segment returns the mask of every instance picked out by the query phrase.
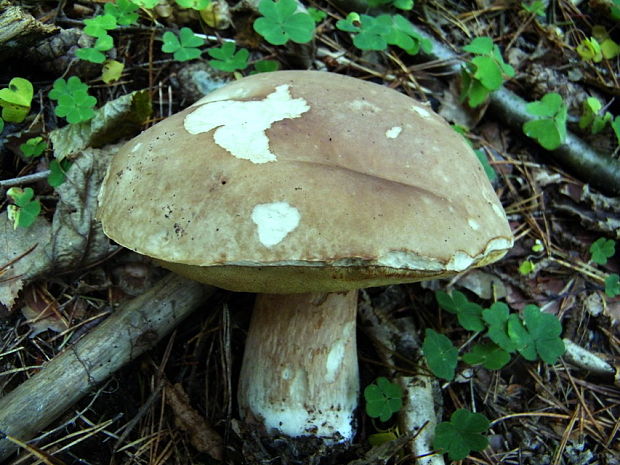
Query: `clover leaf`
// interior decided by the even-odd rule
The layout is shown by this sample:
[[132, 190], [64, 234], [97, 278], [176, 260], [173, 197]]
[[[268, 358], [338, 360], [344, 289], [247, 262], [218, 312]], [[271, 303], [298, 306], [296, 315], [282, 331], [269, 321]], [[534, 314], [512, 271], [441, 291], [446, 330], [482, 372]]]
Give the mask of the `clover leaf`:
[[101, 79], [107, 84], [108, 84], [117, 80], [120, 78], [124, 69], [124, 64], [115, 60], [107, 60], [103, 65], [102, 70], [102, 74]]
[[93, 47], [91, 48], [80, 48], [75, 51], [76, 56], [81, 59], [91, 62], [99, 64], [103, 63], [107, 57], [101, 52], [107, 51], [113, 48], [113, 38], [109, 35], [105, 34], [97, 38]]
[[18, 227], [28, 227], [34, 223], [41, 210], [41, 205], [38, 200], [34, 200], [34, 192], [32, 188], [26, 188], [24, 189], [13, 187], [7, 190], [7, 195], [14, 201], [14, 205], [8, 205], [8, 218], [14, 222], [14, 230]]
[[494, 181], [497, 177], [496, 171], [491, 165], [483, 149], [475, 149], [474, 152], [482, 165], [486, 175], [490, 181]]
[[511, 357], [509, 353], [504, 350], [500, 347], [493, 343], [485, 343], [483, 344], [477, 344], [473, 346], [471, 351], [463, 355], [463, 360], [470, 365], [481, 365], [490, 370], [498, 370], [505, 366], [509, 362]]
[[616, 116], [612, 122], [611, 125], [614, 132], [616, 136], [618, 142], [620, 145], [620, 116]]
[[464, 409], [459, 409], [452, 414], [449, 422], [442, 422], [436, 427], [433, 445], [436, 448], [447, 454], [451, 460], [463, 460], [472, 451], [479, 451], [485, 449], [488, 445], [488, 441], [486, 437], [481, 434], [489, 429], [489, 421], [485, 416], [479, 413], [473, 413]]
[[173, 53], [175, 60], [183, 62], [197, 58], [201, 55], [201, 51], [197, 47], [204, 45], [204, 40], [194, 34], [192, 30], [186, 27], [180, 29], [178, 37], [174, 32], [168, 31], [163, 34], [163, 42], [162, 51], [168, 53]]
[[71, 163], [68, 159], [63, 159], [62, 161], [52, 160], [49, 165], [50, 173], [47, 179], [49, 185], [54, 188], [59, 186], [64, 182], [66, 178], [65, 174], [69, 167], [70, 167]]
[[510, 312], [508, 306], [502, 302], [494, 302], [489, 309], [482, 310], [482, 318], [488, 326], [487, 336], [496, 344], [505, 351], [509, 353], [512, 353], [516, 351], [516, 344], [510, 337], [508, 333], [508, 321], [510, 317]]
[[255, 74], [259, 73], [276, 71], [279, 69], [280, 65], [279, 61], [266, 59], [265, 60], [261, 60], [254, 63], [255, 71], [252, 71], [251, 74]]
[[422, 350], [427, 362], [429, 368], [435, 376], [451, 381], [454, 377], [458, 358], [458, 352], [449, 338], [427, 327], [425, 334], [425, 338], [423, 344]]
[[548, 93], [539, 101], [532, 102], [526, 105], [526, 110], [531, 114], [541, 118], [528, 121], [523, 124], [523, 131], [528, 137], [535, 138], [541, 146], [548, 150], [553, 150], [557, 148], [565, 141], [566, 135], [566, 125], [568, 109], [561, 96], [557, 93]]
[[327, 17], [327, 13], [324, 11], [313, 7], [309, 7], [307, 11], [307, 12], [315, 23], [319, 23], [324, 19]]
[[313, 19], [308, 13], [297, 12], [298, 5], [295, 0], [261, 0], [258, 7], [259, 11], [263, 16], [255, 20], [253, 27], [256, 32], [262, 36], [270, 43], [274, 45], [281, 45], [285, 44], [290, 40], [297, 43], [306, 43], [311, 41], [314, 35], [314, 28], [315, 24]]
[[45, 150], [47, 148], [47, 144], [42, 137], [32, 137], [34, 138], [29, 138], [26, 142], [20, 145], [20, 149], [23, 153], [24, 157], [29, 158], [40, 156]]
[[534, 0], [531, 4], [527, 4], [523, 2], [521, 4], [522, 9], [527, 12], [535, 15], [544, 17], [546, 8], [545, 3], [541, 0]]
[[230, 42], [226, 42], [220, 48], [212, 48], [207, 51], [208, 53], [215, 60], [209, 60], [209, 63], [212, 67], [222, 71], [231, 72], [244, 69], [248, 66], [249, 51], [243, 48], [237, 51], [234, 43]]
[[61, 78], [57, 79], [54, 83], [53, 89], [49, 93], [49, 99], [57, 100], [58, 104], [55, 109], [55, 114], [61, 117], [65, 117], [69, 123], [73, 124], [87, 121], [93, 117], [95, 113], [93, 108], [97, 102], [96, 99], [88, 94], [88, 85], [84, 83], [76, 76], [72, 76], [66, 81]]
[[159, 3], [159, 0], [131, 0], [132, 2], [133, 3], [140, 7], [148, 9], [153, 8]]
[[614, 118], [610, 112], [606, 112], [601, 115], [602, 104], [596, 97], [588, 97], [583, 103], [582, 115], [579, 120], [579, 127], [584, 130], [586, 127], [591, 126], [591, 134], [597, 134], [603, 130], [606, 125]]
[[197, 10], [201, 10], [206, 8], [211, 2], [211, 0], [176, 0], [176, 3], [182, 7]]
[[111, 14], [103, 14], [95, 17], [91, 19], [85, 19], [83, 23], [87, 26], [84, 29], [84, 33], [93, 37], [98, 38], [107, 35], [107, 30], [112, 30], [117, 28], [117, 24], [116, 17]]
[[620, 276], [614, 273], [607, 276], [605, 280], [605, 292], [608, 297], [613, 298], [620, 295]]
[[508, 323], [508, 333], [511, 339], [516, 343], [518, 352], [526, 359], [530, 361], [536, 360], [538, 355], [545, 362], [549, 364], [555, 363], [565, 350], [565, 346], [560, 336], [562, 329], [560, 321], [553, 315], [541, 312], [537, 306], [533, 305], [527, 305], [523, 310], [523, 316], [522, 320], [515, 315], [510, 315]]
[[138, 13], [135, 12], [139, 9], [137, 5], [128, 0], [117, 0], [113, 3], [105, 3], [104, 8], [104, 12], [114, 17], [118, 25], [131, 25], [136, 23], [139, 17]]
[[30, 110], [33, 94], [33, 86], [27, 79], [16, 77], [9, 82], [8, 87], [0, 90], [0, 107], [2, 107], [2, 117], [6, 122], [20, 123], [23, 121]]
[[607, 239], [602, 237], [592, 243], [589, 250], [592, 255], [592, 261], [596, 263], [601, 265], [605, 265], [608, 259], [612, 257], [615, 253], [615, 241], [611, 239]]
[[471, 331], [481, 331], [486, 328], [482, 320], [482, 307], [475, 303], [469, 301], [464, 294], [458, 291], [452, 291], [452, 294], [450, 295], [442, 291], [436, 291], [436, 299], [441, 307], [450, 312], [456, 314], [460, 325], [464, 328]]
[[384, 422], [389, 420], [393, 414], [399, 411], [402, 407], [402, 399], [403, 395], [402, 388], [397, 384], [390, 381], [384, 377], [378, 377], [374, 384], [367, 385], [364, 391], [364, 395], [366, 402], [366, 412], [372, 418], [378, 418]]

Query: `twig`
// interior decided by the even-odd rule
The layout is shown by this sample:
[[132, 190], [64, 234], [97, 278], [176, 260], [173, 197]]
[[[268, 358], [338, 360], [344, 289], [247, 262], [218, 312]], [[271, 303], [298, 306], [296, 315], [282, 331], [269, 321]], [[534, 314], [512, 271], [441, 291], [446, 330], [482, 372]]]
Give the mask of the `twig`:
[[[0, 431], [24, 441], [33, 437], [98, 384], [122, 366], [152, 347], [206, 299], [216, 289], [170, 274], [155, 285], [151, 290], [125, 304], [97, 328], [42, 367], [40, 372], [30, 378], [0, 400]], [[15, 445], [6, 440], [0, 440], [0, 463], [16, 450]]]
[[29, 184], [43, 180], [47, 179], [51, 172], [50, 170], [45, 170], [36, 173], [15, 178], [8, 179], [4, 180], [0, 180], [0, 188], [8, 188], [20, 185]]

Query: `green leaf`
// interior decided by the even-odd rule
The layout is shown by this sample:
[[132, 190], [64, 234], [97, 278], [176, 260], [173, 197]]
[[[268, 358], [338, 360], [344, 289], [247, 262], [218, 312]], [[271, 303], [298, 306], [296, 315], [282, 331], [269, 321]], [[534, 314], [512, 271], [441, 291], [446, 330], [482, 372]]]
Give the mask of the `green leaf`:
[[20, 188], [13, 187], [8, 189], [7, 195], [14, 201], [15, 205], [9, 205], [8, 210], [8, 218], [14, 222], [14, 230], [18, 227], [28, 227], [34, 223], [41, 210], [41, 206], [38, 200], [34, 200], [34, 192], [32, 188], [27, 188], [23, 190]]
[[102, 74], [101, 79], [107, 84], [118, 80], [121, 76], [124, 69], [124, 64], [115, 60], [107, 60], [103, 65], [102, 70]]
[[220, 48], [212, 48], [207, 51], [209, 55], [216, 59], [212, 60], [209, 60], [209, 64], [213, 67], [222, 71], [231, 72], [244, 69], [248, 66], [249, 51], [243, 48], [236, 52], [236, 47], [234, 43], [230, 42], [226, 42]]
[[374, 384], [369, 384], [364, 391], [364, 395], [366, 402], [366, 412], [372, 418], [378, 418], [384, 422], [390, 419], [393, 414], [399, 411], [402, 407], [402, 399], [403, 393], [401, 388], [397, 383], [392, 383], [384, 377], [379, 377]]
[[516, 345], [511, 339], [508, 333], [508, 322], [510, 314], [508, 306], [502, 302], [495, 302], [489, 309], [483, 310], [482, 315], [483, 320], [488, 324], [488, 330], [486, 336], [490, 338], [494, 343], [507, 352], [512, 353], [516, 351]]
[[487, 98], [491, 91], [486, 88], [481, 82], [474, 78], [466, 65], [461, 72], [461, 101], [467, 99], [469, 107], [474, 108], [483, 103]]
[[534, 272], [536, 268], [536, 267], [535, 263], [530, 260], [524, 260], [520, 265], [518, 269], [519, 273], [522, 275], [528, 275]]
[[477, 344], [473, 346], [471, 351], [463, 355], [463, 360], [470, 365], [481, 365], [490, 370], [498, 370], [505, 366], [510, 360], [510, 354], [495, 344], [493, 343], [485, 343], [483, 344]]
[[536, 305], [527, 305], [523, 310], [523, 319], [526, 327], [534, 343], [535, 349], [540, 358], [545, 362], [549, 364], [555, 363], [560, 356], [565, 353], [565, 347], [560, 335], [562, 331], [562, 327], [558, 318], [554, 315], [542, 312]]
[[104, 62], [106, 58], [105, 54], [99, 51], [94, 48], [80, 48], [75, 50], [75, 55], [80, 59], [93, 63], [100, 64]]
[[20, 145], [20, 149], [26, 158], [30, 158], [40, 156], [44, 152], [47, 147], [47, 143], [43, 139], [42, 137], [34, 137], [29, 139], [24, 143]]
[[488, 441], [486, 437], [481, 434], [489, 429], [489, 421], [484, 415], [470, 412], [464, 409], [459, 409], [452, 414], [449, 422], [442, 422], [436, 427], [433, 445], [436, 448], [447, 454], [451, 460], [461, 460], [467, 457], [470, 451], [480, 451], [484, 449], [488, 446]]
[[444, 335], [440, 334], [429, 328], [425, 330], [425, 337], [422, 349], [426, 359], [429, 368], [437, 377], [449, 380], [454, 378], [458, 355], [458, 351], [453, 345], [449, 338]]
[[497, 177], [497, 175], [494, 169], [491, 165], [484, 151], [480, 149], [476, 149], [474, 152], [482, 165], [486, 175], [490, 181], [494, 181]]
[[27, 79], [16, 77], [9, 82], [8, 87], [0, 90], [0, 107], [2, 107], [2, 117], [6, 122], [20, 123], [24, 120], [30, 110], [31, 103], [33, 95], [33, 86]]
[[525, 109], [532, 115], [542, 117], [539, 119], [531, 120], [524, 123], [523, 128], [524, 133], [529, 137], [535, 138], [541, 146], [548, 150], [553, 150], [557, 148], [565, 141], [566, 135], [566, 124], [568, 108], [559, 94], [555, 93], [548, 93], [539, 101], [532, 102], [527, 104]]
[[611, 125], [617, 139], [617, 141], [620, 145], [620, 116], [616, 116], [612, 122]]
[[537, 357], [535, 342], [520, 318], [515, 314], [511, 314], [508, 319], [507, 327], [510, 339], [514, 342], [518, 352], [527, 360], [531, 361], [535, 361]]
[[181, 6], [185, 8], [193, 9], [198, 11], [207, 8], [211, 2], [211, 0], [176, 0], [176, 3]]
[[327, 13], [324, 11], [313, 7], [309, 7], [308, 9], [308, 13], [312, 19], [315, 23], [319, 23], [327, 17]]
[[494, 58], [486, 56], [477, 56], [472, 59], [471, 62], [475, 67], [475, 71], [473, 75], [484, 87], [491, 91], [499, 89], [503, 83], [503, 79], [501, 70]]
[[112, 30], [117, 28], [117, 24], [115, 16], [111, 14], [103, 14], [95, 17], [91, 19], [84, 19], [83, 23], [87, 26], [84, 29], [84, 33], [93, 37], [97, 37], [98, 38], [107, 35], [107, 30]]
[[106, 3], [104, 6], [104, 13], [111, 15], [116, 19], [117, 24], [122, 25], [128, 25], [135, 24], [140, 16], [135, 12], [138, 10], [138, 6], [128, 0], [116, 0], [116, 3]]
[[601, 42], [600, 46], [602, 55], [605, 59], [610, 60], [614, 58], [620, 54], [620, 47], [615, 41], [610, 38], [606, 38]]
[[596, 63], [602, 61], [603, 57], [601, 47], [598, 41], [595, 38], [591, 37], [582, 40], [576, 48], [576, 52], [579, 54], [582, 59], [588, 61], [592, 61]]
[[182, 62], [191, 60], [197, 58], [201, 55], [201, 51], [197, 47], [204, 45], [204, 40], [194, 34], [192, 30], [186, 27], [180, 29], [178, 37], [175, 33], [169, 31], [165, 32], [162, 37], [163, 41], [162, 51], [166, 53], [173, 53], [175, 60]]
[[306, 13], [296, 12], [297, 8], [297, 3], [293, 0], [261, 0], [259, 4], [259, 11], [263, 16], [256, 19], [253, 25], [254, 30], [263, 37], [270, 43], [274, 45], [282, 45], [286, 43], [290, 40], [297, 43], [306, 43], [311, 41], [314, 35], [314, 29], [315, 25], [314, 21], [310, 15]]
[[456, 314], [459, 322], [462, 327], [471, 331], [482, 331], [485, 327], [482, 318], [482, 307], [475, 303], [469, 301], [463, 293], [455, 290], [449, 295], [442, 291], [436, 291], [435, 295], [438, 303], [443, 309]]
[[49, 165], [50, 173], [47, 179], [49, 185], [55, 188], [59, 186], [64, 182], [66, 177], [65, 174], [69, 167], [70, 167], [71, 163], [68, 159], [65, 159], [60, 162], [56, 160], [52, 160]]
[[529, 5], [523, 2], [521, 3], [521, 7], [526, 11], [532, 14], [543, 17], [545, 16], [545, 3], [540, 0], [535, 0]]
[[158, 4], [159, 0], [131, 0], [132, 2], [133, 3], [140, 7], [149, 9], [154, 7]]
[[615, 253], [615, 241], [612, 239], [607, 239], [602, 237], [598, 239], [591, 245], [589, 250], [591, 254], [592, 261], [600, 265], [605, 265], [608, 259], [612, 257]]
[[55, 109], [55, 115], [62, 117], [66, 117], [67, 121], [73, 124], [83, 122], [92, 118], [95, 113], [93, 108], [97, 102], [96, 99], [88, 94], [88, 86], [75, 76], [71, 76], [67, 81], [61, 78], [57, 79], [54, 83], [53, 89], [49, 93], [49, 98], [59, 102]]
[[470, 44], [463, 47], [463, 50], [470, 53], [481, 55], [488, 55], [492, 53], [494, 45], [492, 38], [485, 36], [481, 36], [483, 37], [478, 37], [472, 40]]
[[271, 72], [276, 71], [280, 68], [280, 64], [278, 61], [274, 60], [265, 59], [254, 63], [255, 70], [251, 73], [256, 73]]
[[608, 297], [613, 298], [620, 295], [620, 276], [614, 273], [607, 276], [605, 280], [605, 292]]
[[1, 117], [0, 119], [0, 135], [3, 132], [4, 128], [4, 121]]

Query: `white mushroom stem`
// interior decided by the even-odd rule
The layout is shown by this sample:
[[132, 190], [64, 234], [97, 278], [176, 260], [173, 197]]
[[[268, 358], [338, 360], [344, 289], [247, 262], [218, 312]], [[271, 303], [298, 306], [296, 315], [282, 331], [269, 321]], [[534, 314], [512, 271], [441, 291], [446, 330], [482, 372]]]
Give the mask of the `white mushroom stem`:
[[263, 294], [257, 297], [247, 340], [241, 373], [238, 398], [242, 417], [247, 421], [262, 424], [268, 434], [282, 434], [290, 437], [311, 436], [322, 438], [327, 445], [350, 441], [354, 435], [354, 412], [358, 404], [359, 386], [356, 340], [357, 291], [339, 293], [275, 295]]

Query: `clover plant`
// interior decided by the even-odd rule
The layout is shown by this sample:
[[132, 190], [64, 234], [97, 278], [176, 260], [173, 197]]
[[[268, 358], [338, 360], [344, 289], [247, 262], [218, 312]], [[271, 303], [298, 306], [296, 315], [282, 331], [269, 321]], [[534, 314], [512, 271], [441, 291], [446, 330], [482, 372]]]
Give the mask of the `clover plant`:
[[94, 63], [101, 64], [106, 60], [106, 56], [103, 52], [111, 50], [114, 46], [113, 39], [111, 36], [106, 34], [97, 38], [93, 46], [93, 47], [80, 48], [75, 51], [75, 55], [80, 59]]
[[465, 409], [458, 409], [451, 416], [449, 422], [443, 422], [437, 425], [435, 432], [435, 437], [433, 443], [434, 447], [447, 454], [451, 460], [462, 460], [472, 451], [480, 451], [484, 449], [488, 446], [488, 440], [482, 433], [488, 430], [490, 425], [488, 419], [483, 415], [479, 413], [473, 413]]
[[402, 407], [402, 400], [403, 394], [402, 389], [398, 384], [390, 382], [386, 377], [379, 377], [374, 383], [367, 386], [364, 391], [364, 395], [366, 402], [366, 413], [372, 418], [378, 418], [384, 422], [389, 420], [393, 414], [399, 411]]
[[611, 122], [613, 117], [610, 112], [606, 112], [602, 113], [601, 111], [603, 107], [602, 103], [595, 97], [588, 97], [583, 103], [582, 115], [579, 120], [579, 126], [582, 130], [590, 126], [591, 134], [597, 134], [603, 130], [606, 125]]
[[131, 2], [140, 7], [148, 9], [153, 8], [159, 3], [159, 0], [131, 0]]
[[521, 3], [521, 8], [525, 11], [529, 13], [534, 15], [543, 17], [546, 15], [545, 10], [546, 10], [546, 6], [544, 2], [540, 0], [534, 0], [531, 4], [527, 4], [524, 2]]
[[519, 266], [518, 270], [520, 274], [525, 276], [530, 274], [534, 272], [536, 269], [536, 264], [530, 260], [523, 260]]
[[128, 0], [117, 0], [113, 3], [105, 3], [104, 8], [104, 13], [113, 16], [115, 19], [117, 24], [126, 26], [136, 24], [139, 17], [137, 12], [139, 8], [136, 3]]
[[414, 0], [367, 0], [368, 6], [371, 8], [376, 8], [384, 6], [392, 6], [399, 9], [404, 10], [411, 10], [414, 5]]
[[20, 149], [25, 158], [30, 158], [37, 157], [41, 155], [47, 149], [47, 144], [42, 137], [32, 137], [34, 138], [29, 138], [26, 142], [20, 145]]
[[428, 327], [425, 331], [425, 337], [423, 343], [422, 350], [429, 368], [433, 373], [437, 377], [448, 380], [454, 379], [458, 358], [458, 351], [454, 346], [448, 337], [433, 330]]
[[0, 107], [2, 107], [2, 117], [4, 121], [15, 123], [21, 123], [25, 118], [30, 110], [32, 100], [34, 93], [32, 83], [24, 78], [14, 77], [9, 83], [8, 87], [0, 90]]
[[592, 243], [589, 250], [591, 254], [591, 258], [594, 263], [601, 265], [605, 265], [608, 259], [612, 257], [615, 253], [615, 248], [616, 242], [612, 239], [608, 239], [601, 237]]
[[514, 77], [515, 72], [513, 67], [505, 63], [498, 46], [494, 44], [492, 38], [484, 36], [473, 39], [471, 43], [463, 48], [464, 51], [477, 55], [466, 63], [461, 74], [461, 100], [467, 100], [470, 107], [475, 107], [483, 103], [491, 92], [499, 89], [506, 78]]
[[605, 280], [605, 292], [608, 297], [613, 298], [620, 295], [620, 276], [614, 273], [607, 276]]
[[76, 76], [72, 76], [67, 80], [60, 78], [55, 81], [52, 89], [48, 94], [50, 99], [56, 100], [58, 104], [55, 108], [55, 114], [61, 117], [65, 117], [69, 123], [74, 124], [90, 120], [95, 114], [94, 107], [97, 102], [96, 98], [88, 94], [89, 87]]
[[553, 150], [559, 147], [565, 141], [567, 132], [566, 125], [568, 109], [561, 96], [557, 93], [548, 93], [539, 101], [531, 102], [526, 105], [526, 110], [532, 115], [540, 118], [528, 121], [523, 124], [523, 131], [529, 137], [536, 139], [541, 146], [548, 150]]
[[324, 11], [313, 7], [309, 7], [307, 11], [307, 12], [315, 23], [319, 23], [327, 17], [327, 13]]
[[280, 63], [275, 60], [264, 59], [266, 60], [261, 60], [253, 64], [255, 69], [251, 74], [255, 74], [260, 73], [277, 71], [280, 67]]
[[104, 14], [102, 15], [96, 16], [90, 19], [84, 19], [85, 26], [83, 32], [89, 36], [98, 38], [107, 35], [107, 30], [112, 30], [117, 28], [117, 21], [115, 16], [111, 14]]
[[222, 71], [231, 72], [245, 69], [248, 65], [249, 50], [242, 48], [237, 51], [234, 43], [230, 42], [225, 42], [221, 47], [208, 49], [207, 53], [214, 59], [209, 61], [209, 63], [212, 67]]
[[261, 0], [258, 7], [259, 11], [262, 16], [256, 19], [253, 25], [254, 30], [263, 37], [268, 42], [274, 45], [284, 45], [290, 40], [297, 43], [306, 43], [311, 41], [314, 35], [314, 31], [315, 23], [313, 18], [310, 14], [297, 11], [298, 6], [295, 0]]
[[163, 41], [162, 51], [166, 53], [172, 53], [175, 59], [176, 60], [182, 62], [191, 60], [197, 58], [201, 55], [201, 51], [197, 47], [204, 45], [204, 39], [195, 35], [193, 31], [186, 27], [180, 28], [180, 30], [178, 35], [170, 31], [165, 32], [162, 37]]
[[55, 188], [59, 186], [64, 182], [66, 178], [65, 174], [69, 167], [70, 167], [71, 163], [68, 159], [63, 159], [62, 161], [52, 160], [49, 165], [50, 173], [47, 179], [49, 185]]
[[197, 10], [201, 10], [207, 8], [211, 2], [211, 0], [176, 0], [176, 3], [180, 6], [186, 8]]
[[15, 187], [8, 188], [7, 195], [13, 200], [14, 204], [8, 206], [8, 218], [13, 221], [14, 229], [21, 227], [25, 228], [32, 225], [41, 211], [41, 205], [38, 200], [34, 199], [34, 192], [32, 188], [27, 188], [23, 189]]

